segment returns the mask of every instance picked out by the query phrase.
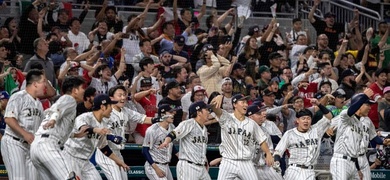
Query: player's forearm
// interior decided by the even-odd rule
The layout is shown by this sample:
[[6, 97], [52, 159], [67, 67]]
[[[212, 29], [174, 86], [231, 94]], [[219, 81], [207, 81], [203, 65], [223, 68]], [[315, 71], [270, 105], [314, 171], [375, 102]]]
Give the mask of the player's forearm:
[[18, 134], [19, 134], [24, 137], [25, 135], [29, 133], [29, 132], [24, 129], [19, 125], [18, 121], [14, 118], [5, 118], [5, 122], [12, 130]]
[[263, 152], [265, 152], [267, 156], [272, 156], [271, 151], [270, 151], [268, 146], [265, 140], [262, 144], [261, 142], [261, 146], [260, 146]]

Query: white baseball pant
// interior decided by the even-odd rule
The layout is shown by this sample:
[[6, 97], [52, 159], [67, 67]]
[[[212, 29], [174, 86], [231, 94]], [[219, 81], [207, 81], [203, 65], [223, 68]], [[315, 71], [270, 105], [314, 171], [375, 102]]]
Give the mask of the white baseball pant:
[[289, 166], [286, 171], [284, 177], [285, 180], [295, 180], [300, 179], [311, 180], [315, 180], [315, 173], [314, 169], [306, 169], [298, 167], [290, 166]]
[[355, 164], [356, 163], [351, 160], [347, 159], [343, 159], [343, 155], [335, 153], [334, 152], [330, 165], [330, 170], [332, 177], [333, 180], [338, 180], [353, 179], [358, 173]]
[[283, 180], [283, 178], [280, 173], [276, 172], [277, 171], [273, 168], [266, 165], [264, 166], [256, 167], [256, 169], [258, 176], [259, 180]]
[[53, 139], [49, 137], [45, 138], [39, 137], [35, 137], [35, 138], [31, 146], [30, 155], [31, 153], [31, 159], [33, 164], [38, 171], [39, 174], [43, 180], [60, 179], [66, 179], [70, 172], [67, 167], [61, 149], [58, 139]]
[[[364, 154], [358, 157], [358, 161], [360, 168], [361, 171], [363, 175], [363, 180], [371, 180], [371, 172], [370, 167], [366, 154]], [[360, 179], [359, 175], [357, 174], [356, 173], [355, 179]]]
[[177, 171], [177, 179], [180, 180], [211, 180], [209, 173], [205, 166], [200, 166], [193, 164], [192, 164], [185, 160], [179, 160], [176, 171]]
[[1, 152], [2, 156], [8, 175], [9, 179], [16, 180], [21, 180], [30, 179], [34, 180], [39, 178], [37, 171], [33, 165], [31, 161], [30, 154], [30, 146], [27, 142], [23, 142], [23, 140], [17, 140], [6, 133], [1, 140]]
[[[116, 180], [120, 179], [122, 180], [126, 180], [128, 179], [127, 172], [124, 171], [123, 168], [119, 167], [114, 161], [105, 155], [98, 149], [96, 150], [95, 159], [97, 164], [98, 164], [108, 180]], [[119, 150], [112, 150], [115, 155], [120, 159], [123, 161], [123, 158]]]
[[87, 159], [82, 159], [76, 158], [64, 151], [63, 150], [63, 155], [65, 159], [66, 164], [70, 171], [74, 171], [78, 177], [83, 180], [84, 179], [102, 180], [102, 178], [97, 170], [93, 164]]
[[222, 158], [222, 160], [219, 169], [218, 180], [233, 180], [238, 178], [239, 179], [252, 180], [256, 180], [258, 179], [257, 174], [257, 172], [252, 161], [253, 160], [233, 160], [225, 158]]
[[169, 164], [164, 165], [162, 164], [158, 164], [156, 163], [159, 168], [165, 173], [165, 177], [161, 178], [157, 175], [153, 167], [147, 162], [146, 162], [144, 166], [145, 168], [145, 173], [147, 177], [151, 180], [173, 180], [172, 174], [170, 170]]

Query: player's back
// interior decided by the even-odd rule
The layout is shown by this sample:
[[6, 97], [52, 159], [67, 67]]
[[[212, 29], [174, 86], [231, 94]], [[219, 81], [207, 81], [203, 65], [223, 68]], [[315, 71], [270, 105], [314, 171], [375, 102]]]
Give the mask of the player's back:
[[[48, 109], [44, 112], [45, 116], [38, 130], [35, 134], [37, 136], [41, 136], [39, 135], [46, 134], [52, 136], [53, 136], [59, 140], [60, 142], [65, 143], [73, 129], [76, 116], [76, 109], [77, 103], [75, 99], [71, 96], [69, 95], [63, 95]], [[55, 117], [57, 119], [55, 124], [53, 128], [45, 129], [43, 128], [45, 124], [49, 121]]]
[[351, 157], [358, 157], [359, 148], [360, 144], [359, 142], [362, 140], [363, 136], [363, 130], [362, 123], [353, 115], [352, 117], [348, 116], [347, 111], [348, 109], [342, 111], [338, 117], [337, 115], [338, 120], [336, 138], [334, 146], [334, 153], [345, 155]]
[[[4, 118], [10, 117], [14, 117], [18, 122], [20, 127], [21, 127], [27, 131], [34, 134], [38, 129], [41, 122], [44, 117], [42, 104], [39, 100], [34, 98], [24, 90], [22, 90], [12, 95], [9, 100], [5, 111]], [[7, 125], [4, 132], [14, 137], [18, 137], [18, 138], [22, 139], [21, 135], [15, 132]]]
[[[103, 142], [105, 137], [94, 133], [95, 134], [87, 134], [86, 136], [79, 138], [69, 138], [66, 142], [64, 146], [64, 151], [68, 153], [68, 154], [72, 156], [80, 159], [87, 160], [91, 157], [96, 147], [98, 147], [99, 143]], [[73, 132], [78, 132], [78, 131], [81, 127], [85, 125], [90, 126], [96, 128], [103, 128], [107, 127], [103, 120], [101, 124], [98, 122], [92, 112], [88, 112], [80, 115], [76, 118], [74, 127]]]

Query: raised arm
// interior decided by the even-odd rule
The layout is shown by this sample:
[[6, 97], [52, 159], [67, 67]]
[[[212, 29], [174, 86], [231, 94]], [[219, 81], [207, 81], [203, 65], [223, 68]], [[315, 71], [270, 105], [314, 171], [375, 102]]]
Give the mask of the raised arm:
[[173, 10], [174, 22], [177, 22], [178, 18], [177, 9], [177, 0], [173, 0]]
[[95, 16], [97, 22], [102, 21], [100, 20], [104, 20], [104, 19], [106, 15], [105, 16], [105, 11], [108, 5], [108, 0], [104, 0], [102, 6], [101, 10], [99, 12], [96, 16], [96, 18]]
[[206, 0], [203, 0], [203, 2], [200, 13], [198, 15], [196, 18], [197, 18], [198, 22], [201, 22], [201, 20], [206, 13]]
[[333, 67], [336, 67], [340, 65], [341, 58], [342, 56], [345, 52], [348, 44], [348, 40], [347, 39], [343, 39], [343, 40], [337, 55], [333, 63]]
[[234, 8], [230, 8], [229, 10], [224, 13], [219, 17], [218, 18], [216, 24], [215, 24], [212, 26], [219, 27], [220, 27], [220, 25], [226, 18], [229, 14], [234, 12]]
[[120, 63], [118, 69], [115, 73], [114, 76], [117, 78], [115, 79], [119, 79], [122, 75], [125, 70], [126, 65], [125, 62], [125, 56], [126, 52], [125, 48], [121, 48], [121, 52]]
[[311, 23], [315, 23], [316, 19], [315, 20], [314, 14], [316, 10], [321, 2], [321, 0], [315, 0], [313, 1], [314, 3], [309, 13], [308, 18], [310, 22]]

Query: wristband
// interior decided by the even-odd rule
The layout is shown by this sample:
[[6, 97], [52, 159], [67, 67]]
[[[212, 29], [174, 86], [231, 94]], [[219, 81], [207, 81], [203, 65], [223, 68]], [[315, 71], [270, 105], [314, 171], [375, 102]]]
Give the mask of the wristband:
[[106, 155], [108, 157], [113, 153], [111, 149], [110, 149], [108, 145], [106, 145], [106, 146], [100, 149], [104, 155]]
[[317, 106], [319, 107], [319, 108], [324, 115], [329, 113], [330, 112], [326, 107], [321, 104]]
[[88, 131], [88, 134], [93, 134], [94, 133], [93, 130], [94, 128], [93, 127], [89, 127], [86, 131]]

